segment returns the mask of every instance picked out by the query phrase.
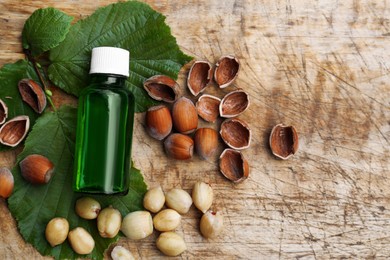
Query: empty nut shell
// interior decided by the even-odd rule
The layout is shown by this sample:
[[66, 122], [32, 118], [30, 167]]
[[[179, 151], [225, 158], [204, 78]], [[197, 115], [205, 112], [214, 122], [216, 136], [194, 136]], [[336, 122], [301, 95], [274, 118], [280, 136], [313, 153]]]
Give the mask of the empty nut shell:
[[9, 146], [13, 147], [17, 146], [20, 142], [22, 142], [25, 137], [26, 136], [30, 126], [30, 121], [28, 116], [18, 116], [14, 118], [5, 123], [0, 129], [0, 143]]
[[150, 97], [156, 100], [160, 101], [164, 101], [170, 103], [172, 103], [176, 101], [179, 95], [179, 86], [177, 82], [171, 78], [167, 76], [163, 75], [155, 75], [146, 80], [143, 85], [145, 90], [146, 90]]
[[19, 81], [18, 85], [19, 91], [22, 97], [22, 100], [26, 102], [29, 106], [30, 105], [33, 110], [38, 113], [42, 113], [46, 106], [47, 102], [45, 93], [41, 86], [38, 83], [31, 79], [23, 79]]
[[7, 199], [12, 194], [14, 186], [14, 180], [13, 176], [11, 172], [8, 168], [4, 167], [1, 167], [0, 170], [0, 197]]
[[240, 65], [238, 59], [231, 55], [227, 55], [220, 58], [216, 65], [215, 71], [214, 74], [214, 78], [216, 82], [219, 86], [220, 88], [224, 88], [230, 85], [237, 77], [239, 71]]
[[194, 137], [195, 148], [198, 155], [202, 158], [206, 160], [208, 160], [212, 158], [212, 157], [215, 153], [218, 147], [218, 135], [217, 131], [211, 128], [200, 128], [196, 130]]
[[232, 149], [226, 148], [223, 152], [220, 157], [219, 167], [222, 174], [228, 179], [234, 182], [240, 182], [246, 179], [249, 175], [249, 167], [248, 163], [241, 152]]
[[189, 73], [187, 81], [187, 85], [191, 93], [195, 96], [204, 91], [207, 86], [211, 82], [213, 73], [212, 69], [212, 65], [209, 62], [205, 61], [195, 61], [190, 70]]
[[191, 137], [188, 136], [183, 134], [175, 133], [168, 136], [168, 137], [164, 142], [164, 147], [167, 154], [169, 156], [175, 159], [182, 160], [186, 160], [192, 158], [193, 154], [194, 144], [194, 142]]
[[198, 100], [196, 103], [196, 108], [199, 116], [208, 122], [215, 122], [219, 115], [219, 106], [221, 101], [222, 100], [214, 96], [206, 94], [203, 94]]
[[33, 184], [44, 184], [49, 182], [52, 176], [54, 169], [54, 164], [47, 158], [41, 155], [36, 154], [32, 154], [24, 158], [19, 164], [23, 178]]
[[160, 106], [156, 106], [150, 107], [146, 113], [145, 119], [146, 129], [149, 135], [158, 140], [161, 140], [168, 136], [172, 129], [172, 118], [169, 110], [166, 106], [162, 105], [158, 105]]
[[4, 123], [5, 123], [6, 120], [8, 115], [8, 108], [3, 100], [0, 99], [0, 125]]
[[237, 90], [231, 92], [225, 95], [225, 96], [221, 101], [219, 108], [219, 112], [221, 117], [230, 118], [235, 117], [243, 113], [248, 108], [250, 104], [249, 97], [247, 93], [241, 89], [237, 89]]
[[285, 160], [289, 158], [297, 152], [299, 145], [297, 132], [294, 126], [286, 126], [282, 124], [277, 124], [279, 125], [274, 126], [271, 133], [269, 140], [271, 150], [274, 155], [280, 158]]
[[172, 111], [172, 117], [174, 126], [177, 131], [184, 134], [187, 134], [192, 132], [195, 131], [198, 125], [198, 117], [196, 109], [192, 101], [189, 99], [185, 97], [181, 97], [181, 98], [177, 100], [173, 106]]
[[248, 125], [244, 121], [237, 118], [231, 118], [233, 119], [228, 119], [224, 121], [221, 125], [220, 134], [224, 142], [231, 148], [238, 150], [246, 149], [250, 146], [251, 138], [251, 131]]

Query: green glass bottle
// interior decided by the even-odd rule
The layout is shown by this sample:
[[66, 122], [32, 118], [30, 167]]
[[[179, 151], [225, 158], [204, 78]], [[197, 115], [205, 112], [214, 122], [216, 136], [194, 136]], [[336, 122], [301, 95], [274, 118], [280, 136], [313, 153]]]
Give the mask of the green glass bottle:
[[91, 77], [91, 84], [82, 91], [79, 99], [74, 172], [74, 181], [73, 185], [74, 191], [101, 194], [127, 194], [129, 185], [129, 174], [131, 159], [131, 150], [134, 115], [134, 96], [124, 87], [129, 71], [129, 52], [123, 49], [110, 47], [100, 47], [92, 49], [91, 67], [90, 71]]

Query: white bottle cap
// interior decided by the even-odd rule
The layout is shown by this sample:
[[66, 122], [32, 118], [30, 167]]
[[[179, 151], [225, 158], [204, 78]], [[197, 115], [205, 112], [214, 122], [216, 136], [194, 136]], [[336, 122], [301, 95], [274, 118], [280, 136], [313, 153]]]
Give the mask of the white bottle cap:
[[90, 70], [90, 74], [102, 73], [103, 74], [113, 74], [120, 75], [128, 77], [129, 75], [129, 63], [130, 55], [129, 51], [120, 48], [112, 47], [98, 47], [92, 49], [92, 53]]

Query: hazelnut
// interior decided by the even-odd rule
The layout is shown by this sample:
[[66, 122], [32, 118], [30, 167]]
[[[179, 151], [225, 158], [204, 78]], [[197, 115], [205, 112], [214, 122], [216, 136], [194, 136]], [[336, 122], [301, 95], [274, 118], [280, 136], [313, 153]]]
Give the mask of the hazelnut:
[[204, 91], [205, 89], [210, 83], [212, 79], [213, 73], [212, 66], [209, 62], [205, 61], [195, 61], [191, 67], [191, 68], [189, 72], [187, 81], [187, 85], [191, 93], [195, 96]]
[[30, 105], [33, 110], [38, 113], [41, 114], [45, 108], [47, 103], [46, 96], [44, 91], [40, 85], [38, 83], [31, 79], [23, 79], [19, 81], [18, 86], [19, 91], [21, 95], [23, 101]]
[[207, 184], [203, 182], [196, 182], [194, 186], [192, 193], [192, 199], [194, 203], [194, 204], [198, 209], [204, 213], [211, 207], [213, 200], [213, 191], [210, 184]]
[[115, 209], [111, 206], [102, 210], [99, 214], [97, 218], [97, 225], [100, 236], [104, 238], [112, 238], [116, 236], [120, 230], [122, 219], [121, 213], [116, 209]]
[[101, 209], [100, 203], [94, 199], [89, 197], [82, 197], [76, 201], [75, 210], [78, 216], [82, 218], [90, 220], [91, 219], [96, 219]]
[[271, 132], [269, 140], [270, 147], [274, 155], [280, 158], [285, 160], [289, 158], [297, 152], [299, 146], [298, 139], [298, 135], [296, 130], [294, 126], [286, 126], [282, 124], [277, 124], [279, 125], [274, 126]]
[[237, 118], [231, 118], [233, 119], [228, 119], [224, 121], [221, 125], [220, 134], [222, 138], [226, 145], [227, 145], [231, 148], [238, 150], [246, 149], [250, 146], [251, 138], [251, 131], [249, 127], [246, 122]]
[[182, 237], [176, 233], [174, 232], [163, 232], [165, 233], [161, 233], [156, 242], [156, 245], [159, 250], [164, 254], [168, 256], [177, 256], [184, 252], [187, 248], [185, 243]]
[[158, 105], [160, 106], [154, 106], [149, 108], [146, 114], [145, 118], [146, 130], [150, 136], [158, 140], [161, 140], [168, 136], [172, 129], [172, 118], [169, 110], [166, 106], [162, 105]]
[[93, 238], [85, 229], [81, 227], [77, 227], [69, 232], [68, 237], [69, 242], [72, 248], [76, 253], [81, 255], [90, 254], [93, 250], [95, 246], [95, 243]]
[[151, 215], [148, 211], [136, 211], [130, 213], [124, 217], [121, 228], [122, 233], [128, 238], [132, 239], [137, 240], [145, 238], [153, 233], [153, 223]]
[[51, 219], [48, 223], [45, 230], [45, 235], [46, 239], [51, 246], [54, 247], [58, 245], [63, 243], [66, 239], [69, 231], [69, 225], [68, 221], [64, 218], [58, 217]]
[[168, 137], [164, 142], [165, 152], [166, 150], [167, 155], [175, 159], [182, 160], [186, 160], [192, 158], [193, 154], [194, 142], [191, 137], [188, 136], [183, 134], [175, 133], [168, 136]]
[[54, 164], [47, 158], [41, 155], [35, 154], [31, 154], [24, 158], [19, 164], [23, 178], [33, 184], [45, 184], [49, 182], [52, 176], [54, 169]]
[[202, 217], [200, 223], [200, 230], [202, 235], [206, 238], [213, 238], [217, 236], [222, 231], [223, 227], [223, 217], [220, 212], [217, 212], [209, 210]]
[[7, 199], [12, 194], [14, 186], [14, 180], [13, 176], [11, 172], [8, 168], [4, 167], [1, 167], [0, 170], [0, 197]]
[[196, 104], [196, 107], [198, 115], [206, 121], [209, 122], [215, 122], [219, 115], [219, 106], [221, 101], [222, 100], [214, 96], [206, 94], [202, 94], [204, 95], [200, 96]]
[[182, 189], [175, 188], [170, 190], [170, 191], [166, 193], [166, 203], [167, 207], [168, 207], [175, 210], [179, 213], [182, 214], [186, 214], [189, 210], [192, 204], [192, 199], [190, 195], [185, 191]]
[[131, 252], [125, 248], [121, 246], [115, 246], [112, 251], [111, 254], [111, 258], [114, 260], [135, 260], [135, 259]]
[[231, 55], [227, 55], [220, 58], [218, 62], [216, 63], [216, 67], [214, 73], [214, 78], [216, 82], [219, 86], [220, 88], [224, 88], [230, 85], [237, 77], [239, 71], [240, 65], [238, 59]]
[[181, 98], [177, 100], [173, 106], [172, 113], [173, 124], [176, 130], [181, 133], [186, 134], [190, 133], [196, 130], [198, 123], [198, 117], [196, 109], [192, 101], [189, 99], [185, 97], [181, 97]]
[[148, 190], [145, 195], [143, 201], [144, 208], [148, 210], [153, 213], [156, 213], [160, 211], [164, 205], [165, 201], [165, 196], [161, 187], [162, 186], [159, 186]]
[[4, 101], [0, 99], [0, 125], [2, 125], [6, 121], [8, 114], [8, 108]]
[[154, 228], [159, 231], [170, 231], [176, 229], [180, 224], [181, 219], [181, 215], [179, 213], [172, 209], [164, 209], [154, 216], [153, 220]]
[[234, 182], [240, 182], [246, 179], [249, 175], [249, 167], [248, 163], [241, 152], [232, 149], [226, 148], [222, 153], [220, 157], [219, 167], [222, 174], [228, 179]]
[[202, 158], [206, 160], [209, 160], [215, 153], [217, 149], [218, 145], [218, 135], [217, 131], [211, 128], [200, 128], [196, 130], [194, 137], [194, 142], [196, 151], [198, 155]]
[[6, 122], [0, 129], [0, 143], [7, 146], [14, 147], [21, 143], [26, 136], [30, 126], [30, 121], [28, 116], [18, 116]]
[[150, 97], [156, 100], [160, 101], [164, 101], [170, 103], [172, 103], [176, 101], [179, 95], [179, 88], [180, 88], [177, 82], [171, 78], [167, 76], [163, 75], [155, 75], [145, 81], [143, 85], [145, 90], [146, 90]]
[[240, 89], [231, 92], [225, 95], [223, 99], [221, 101], [219, 108], [219, 112], [221, 117], [230, 118], [235, 117], [243, 113], [249, 107], [250, 103], [248, 94], [244, 91]]

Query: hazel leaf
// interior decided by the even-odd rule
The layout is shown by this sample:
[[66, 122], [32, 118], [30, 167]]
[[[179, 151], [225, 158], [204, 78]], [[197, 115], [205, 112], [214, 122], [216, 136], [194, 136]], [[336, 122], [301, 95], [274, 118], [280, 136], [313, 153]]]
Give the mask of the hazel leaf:
[[22, 33], [22, 44], [24, 49], [28, 49], [34, 57], [39, 55], [57, 46], [61, 42], [65, 39], [65, 37], [69, 30], [73, 17], [69, 16], [57, 9], [49, 7], [50, 8], [40, 9], [36, 10], [26, 21]]
[[123, 48], [130, 51], [130, 74], [126, 86], [135, 95], [137, 113], [156, 103], [145, 92], [142, 85], [144, 80], [156, 74], [163, 74], [176, 79], [181, 67], [192, 59], [180, 50], [175, 38], [171, 34], [170, 28], [165, 23], [165, 17], [145, 4], [138, 2], [120, 2], [98, 9], [94, 14], [78, 22], [72, 26], [65, 40], [57, 47], [51, 50], [49, 57], [52, 63], [48, 69], [50, 80], [65, 91], [74, 95], [78, 96], [83, 87], [88, 85], [91, 51], [94, 47], [103, 46], [110, 46]]
[[[77, 216], [74, 209], [76, 200], [85, 195], [73, 192], [72, 185], [73, 177], [73, 158], [74, 154], [77, 112], [75, 108], [67, 106], [62, 106], [55, 112], [45, 112], [37, 121], [26, 141], [24, 149], [17, 158], [17, 164], [12, 170], [15, 181], [14, 192], [8, 200], [9, 208], [12, 214], [16, 218], [20, 232], [25, 240], [30, 243], [43, 255], [53, 256], [57, 259], [71, 259], [87, 257], [93, 259], [103, 259], [103, 254], [111, 244], [118, 240], [119, 235], [111, 239], [100, 237], [95, 220], [84, 220]], [[48, 222], [55, 217], [63, 217], [67, 219], [71, 229], [78, 227], [83, 227], [91, 234], [95, 241], [95, 247], [92, 253], [86, 256], [76, 255], [67, 242], [52, 248], [45, 238], [45, 228]], [[130, 174], [130, 190], [126, 196], [104, 196], [88, 195], [100, 202], [102, 209], [110, 205], [116, 208], [124, 215], [130, 212], [143, 209], [142, 200], [147, 187], [139, 170], [132, 168]], [[49, 183], [44, 185], [33, 185], [23, 180], [18, 163], [29, 154], [40, 154], [52, 161], [55, 166], [55, 170]]]

